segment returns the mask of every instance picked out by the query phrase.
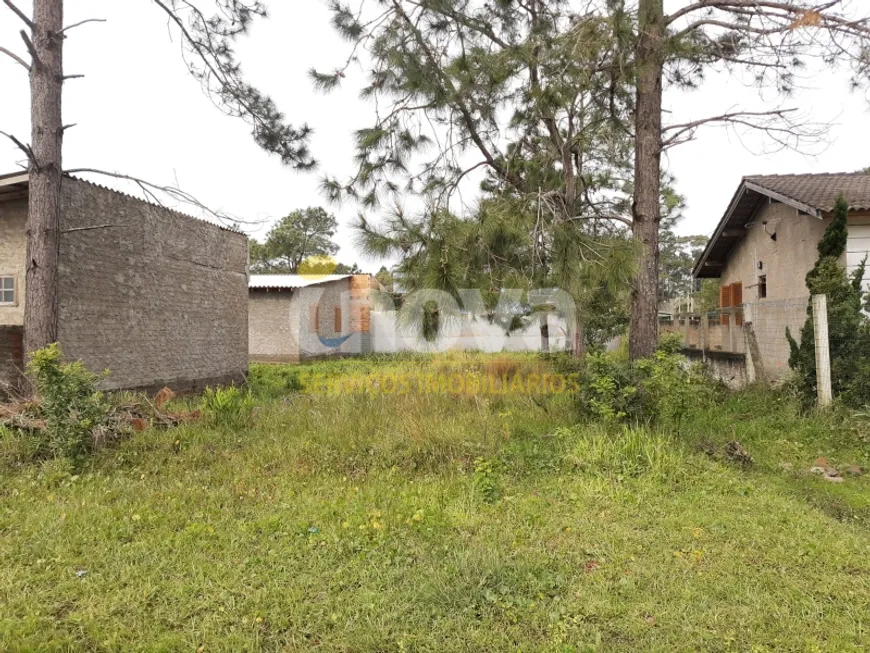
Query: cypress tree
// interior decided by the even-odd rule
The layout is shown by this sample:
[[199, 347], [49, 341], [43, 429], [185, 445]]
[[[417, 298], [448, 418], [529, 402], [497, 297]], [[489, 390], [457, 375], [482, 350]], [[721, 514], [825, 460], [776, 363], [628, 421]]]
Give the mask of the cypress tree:
[[[869, 351], [863, 346], [867, 338], [867, 318], [862, 312], [864, 261], [851, 275], [846, 272], [843, 259], [846, 251], [848, 235], [847, 221], [849, 204], [841, 193], [834, 207], [834, 220], [828, 227], [818, 245], [819, 258], [806, 277], [806, 285], [811, 296], [824, 293], [827, 297], [832, 386], [835, 396], [843, 396], [850, 404], [855, 402], [858, 379], [863, 376], [861, 354]], [[811, 300], [807, 308], [807, 318], [801, 330], [799, 344], [787, 328], [786, 333], [790, 347], [789, 365], [796, 375], [795, 382], [804, 401], [809, 405], [815, 400], [817, 389], [813, 317]]]

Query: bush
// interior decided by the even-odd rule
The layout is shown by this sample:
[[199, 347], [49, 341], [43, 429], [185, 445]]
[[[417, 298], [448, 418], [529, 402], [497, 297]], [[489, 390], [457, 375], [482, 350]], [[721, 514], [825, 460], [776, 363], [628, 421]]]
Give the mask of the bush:
[[686, 358], [679, 353], [679, 339], [665, 338], [654, 356], [632, 364], [612, 354], [590, 354], [586, 359], [586, 367], [581, 378], [580, 405], [581, 413], [609, 424], [620, 423], [656, 422], [679, 429], [686, 415], [693, 406], [702, 405], [713, 398], [713, 385], [696, 367], [689, 364]]
[[249, 390], [243, 390], [234, 386], [223, 388], [206, 388], [202, 398], [202, 415], [208, 423], [214, 426], [224, 427], [234, 429], [242, 429], [251, 423], [254, 407], [254, 398]]
[[639, 419], [643, 412], [638, 390], [639, 379], [635, 369], [627, 363], [618, 360], [610, 354], [597, 353], [586, 356], [586, 367], [582, 377], [580, 399], [581, 412], [608, 423]]
[[32, 354], [28, 366], [29, 373], [34, 380], [39, 399], [38, 411], [45, 423], [45, 428], [34, 435], [39, 450], [54, 457], [66, 457], [76, 461], [92, 452], [100, 431], [104, 429], [110, 407], [103, 393], [96, 390], [96, 384], [102, 377], [87, 370], [81, 362], [64, 363], [61, 348], [55, 343]]

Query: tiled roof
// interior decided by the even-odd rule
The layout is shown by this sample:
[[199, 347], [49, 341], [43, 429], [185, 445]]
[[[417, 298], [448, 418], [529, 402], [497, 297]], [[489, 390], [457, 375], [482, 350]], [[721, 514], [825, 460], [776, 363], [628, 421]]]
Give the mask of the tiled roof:
[[751, 221], [761, 203], [772, 201], [780, 202], [796, 209], [796, 215], [800, 212], [819, 218], [832, 211], [838, 197], [842, 192], [852, 210], [870, 210], [870, 174], [863, 172], [782, 175], [754, 175], [744, 177], [712, 236], [693, 269], [693, 276], [704, 278], [719, 276], [735, 243], [744, 237], [746, 224]]
[[280, 274], [263, 274], [259, 275], [251, 275], [249, 279], [249, 289], [294, 289], [299, 288], [346, 279], [353, 275], [302, 275]]
[[836, 200], [842, 191], [852, 210], [870, 210], [870, 174], [863, 172], [855, 173], [835, 173], [751, 176], [744, 177], [744, 181], [753, 183], [765, 189], [782, 195], [826, 213], [832, 211]]

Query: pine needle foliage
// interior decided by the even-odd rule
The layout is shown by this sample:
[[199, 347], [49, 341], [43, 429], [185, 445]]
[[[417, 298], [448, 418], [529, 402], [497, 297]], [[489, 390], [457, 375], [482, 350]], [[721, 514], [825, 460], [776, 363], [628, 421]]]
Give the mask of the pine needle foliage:
[[204, 91], [219, 109], [229, 116], [243, 119], [251, 128], [254, 140], [264, 150], [279, 157], [284, 164], [299, 170], [311, 170], [316, 164], [309, 150], [308, 143], [312, 130], [308, 125], [290, 125], [271, 97], [249, 83], [243, 73], [235, 48], [238, 38], [247, 34], [256, 18], [266, 18], [268, 14], [265, 4], [259, 0], [214, 0], [215, 13], [207, 14], [190, 0], [154, 0], [155, 4], [167, 14], [169, 23], [180, 31], [184, 60], [191, 75], [201, 84]]

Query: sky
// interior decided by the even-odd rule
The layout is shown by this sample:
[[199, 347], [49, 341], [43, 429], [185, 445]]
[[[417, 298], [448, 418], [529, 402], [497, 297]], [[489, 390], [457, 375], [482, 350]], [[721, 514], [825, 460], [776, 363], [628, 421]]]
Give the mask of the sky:
[[[314, 92], [306, 74], [310, 67], [328, 71], [344, 63], [348, 46], [332, 32], [324, 0], [267, 0], [271, 17], [257, 23], [237, 48], [248, 80], [270, 95], [292, 123], [306, 122], [314, 128], [311, 149], [321, 165], [318, 174], [295, 173], [256, 146], [244, 121], [221, 115], [187, 72], [164, 14], [148, 0], [65, 0], [66, 24], [93, 17], [107, 20], [72, 29], [65, 43], [65, 73], [86, 75], [66, 83], [64, 94], [64, 122], [77, 124], [65, 133], [64, 168], [89, 167], [124, 173], [163, 184], [176, 184], [208, 205], [244, 219], [246, 232], [262, 240], [271, 224], [294, 209], [323, 204], [339, 218], [339, 261], [358, 264], [374, 273], [382, 262], [364, 259], [354, 248], [350, 224], [358, 211], [351, 205], [329, 206], [318, 188], [322, 173], [343, 178], [352, 169], [353, 132], [371, 121], [372, 106], [359, 100], [353, 83], [327, 96]], [[828, 144], [810, 154], [773, 150], [758, 134], [737, 135], [715, 128], [700, 131], [695, 141], [670, 150], [664, 162], [688, 204], [678, 233], [710, 235], [744, 175], [852, 171], [870, 166], [870, 103], [865, 93], [849, 91], [847, 74], [827, 69], [809, 69], [796, 95], [785, 103], [763, 96], [733, 76], [713, 73], [699, 91], [666, 94], [666, 122], [681, 122], [734, 110], [779, 106], [794, 107], [814, 121], [832, 123]], [[0, 52], [0, 129], [26, 140], [29, 133], [29, 91], [26, 71]], [[22, 26], [13, 14], [0, 5], [0, 45], [24, 55], [25, 50], [18, 33]], [[24, 156], [5, 138], [0, 141], [0, 173], [16, 171]], [[122, 182], [92, 178], [102, 184], [130, 191]], [[30, 14], [31, 3], [17, 0], [17, 5]]]

